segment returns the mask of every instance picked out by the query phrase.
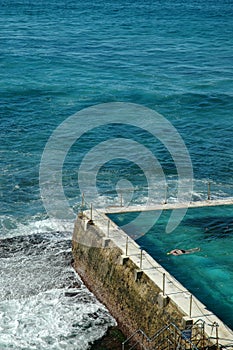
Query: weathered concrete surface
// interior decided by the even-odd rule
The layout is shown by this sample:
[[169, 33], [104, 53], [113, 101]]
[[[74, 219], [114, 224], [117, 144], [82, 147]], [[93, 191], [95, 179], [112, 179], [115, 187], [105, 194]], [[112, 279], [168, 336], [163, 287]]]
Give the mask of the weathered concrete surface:
[[[80, 236], [83, 236], [83, 229], [82, 220], [78, 218], [75, 225], [73, 241], [74, 266], [76, 270], [90, 289], [107, 307], [123, 328], [125, 333], [129, 335], [139, 328], [142, 328], [150, 337], [168, 321], [173, 321], [180, 324], [183, 313], [171, 302], [164, 308], [158, 308], [160, 288], [153, 283], [147, 275], [143, 273], [139, 280], [135, 282], [135, 271], [139, 268], [129, 258], [124, 265], [120, 265], [122, 251], [111, 242], [111, 249], [107, 248], [88, 247], [80, 243]], [[89, 243], [93, 243], [94, 235], [100, 244], [100, 231], [96, 226], [88, 225], [85, 234], [85, 241], [91, 236]]]

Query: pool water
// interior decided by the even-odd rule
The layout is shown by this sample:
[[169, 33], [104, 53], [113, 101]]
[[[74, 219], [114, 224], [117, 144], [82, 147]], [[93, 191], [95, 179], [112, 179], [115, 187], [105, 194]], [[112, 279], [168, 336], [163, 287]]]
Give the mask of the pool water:
[[[233, 330], [233, 215], [233, 205], [223, 206], [192, 208], [189, 209], [180, 225], [173, 232], [168, 234], [165, 229], [172, 210], [164, 210], [154, 226], [146, 233], [137, 240], [137, 243], [145, 250], [168, 271], [213, 312], [226, 324]], [[119, 226], [123, 226], [127, 224], [126, 228], [126, 232], [132, 237], [142, 232], [147, 223], [143, 220], [136, 228], [132, 223], [138, 213], [109, 214], [109, 217]], [[177, 256], [167, 255], [167, 252], [175, 248], [184, 249], [194, 248], [195, 247], [200, 247], [200, 251], [194, 254]], [[150, 211], [147, 216], [147, 220], [151, 220], [156, 212]]]

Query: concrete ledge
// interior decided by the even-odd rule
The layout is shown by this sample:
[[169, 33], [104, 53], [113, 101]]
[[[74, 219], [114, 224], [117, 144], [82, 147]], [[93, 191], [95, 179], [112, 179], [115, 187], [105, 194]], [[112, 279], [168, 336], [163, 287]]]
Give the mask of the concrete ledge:
[[109, 207], [105, 209], [104, 213], [121, 213], [130, 212], [149, 211], [160, 210], [173, 209], [188, 208], [203, 207], [210, 206], [229, 205], [233, 205], [233, 199], [231, 196], [230, 198], [222, 199], [210, 200], [200, 201], [190, 202], [168, 203], [149, 205], [139, 205], [124, 207]]
[[106, 248], [110, 247], [110, 245], [111, 239], [103, 237], [102, 240], [102, 248]]
[[124, 265], [126, 264], [129, 259], [129, 256], [123, 255], [121, 255], [119, 260], [119, 264], [123, 266]]
[[193, 324], [193, 319], [187, 316], [184, 316], [182, 319], [182, 328], [186, 329], [187, 328], [191, 327]]
[[135, 282], [139, 281], [141, 279], [143, 272], [142, 270], [135, 270], [134, 273], [134, 278]]
[[159, 292], [157, 303], [158, 303], [158, 307], [161, 308], [163, 308], [167, 306], [169, 300], [168, 296], [164, 295], [163, 295], [162, 291], [160, 294]]
[[88, 220], [87, 225], [94, 225], [94, 224], [93, 220]]

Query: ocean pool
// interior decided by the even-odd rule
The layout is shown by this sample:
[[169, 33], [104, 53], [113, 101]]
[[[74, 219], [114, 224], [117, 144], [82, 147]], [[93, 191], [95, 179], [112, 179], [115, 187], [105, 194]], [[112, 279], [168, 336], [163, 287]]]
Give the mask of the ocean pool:
[[[224, 205], [222, 206], [190, 208], [179, 226], [171, 233], [165, 233], [166, 225], [171, 214], [171, 210], [164, 210], [155, 224], [151, 229], [135, 241], [168, 271], [213, 312], [226, 324], [233, 330], [233, 215], [233, 205]], [[155, 211], [148, 211], [146, 219], [138, 223], [136, 228], [134, 222], [135, 217], [139, 215], [139, 212], [132, 212], [116, 214], [108, 214], [109, 218], [115, 222], [120, 227], [127, 224], [126, 233], [132, 237], [136, 236], [143, 232], [146, 225], [146, 220], [151, 221], [155, 215]], [[176, 248], [183, 249], [187, 249], [200, 246], [200, 251], [194, 254], [177, 256], [167, 255], [167, 252]]]

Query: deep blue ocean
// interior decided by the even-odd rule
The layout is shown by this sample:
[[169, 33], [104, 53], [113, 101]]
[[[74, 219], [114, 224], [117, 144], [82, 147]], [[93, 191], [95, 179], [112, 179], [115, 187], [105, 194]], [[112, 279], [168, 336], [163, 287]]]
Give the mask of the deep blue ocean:
[[[93, 106], [115, 102], [133, 103], [160, 113], [174, 126], [186, 145], [193, 165], [193, 200], [207, 199], [207, 186], [210, 181], [211, 198], [233, 197], [233, 122], [233, 0], [200, 0], [192, 1], [172, 0], [128, 0], [110, 1], [52, 0], [48, 2], [43, 0], [0, 0], [0, 202], [0, 349], [85, 350], [96, 339], [102, 336], [109, 325], [115, 322], [104, 307], [89, 292], [72, 269], [70, 243], [72, 235], [73, 221], [58, 215], [54, 217], [48, 215], [41, 197], [40, 178], [40, 164], [46, 144], [56, 129], [72, 115]], [[62, 184], [67, 201], [75, 213], [80, 209], [81, 193], [78, 182], [79, 168], [83, 158], [91, 149], [104, 141], [117, 137], [133, 139], [151, 150], [161, 164], [168, 187], [168, 201], [175, 201], [177, 192], [177, 168], [173, 158], [161, 143], [152, 143], [145, 131], [126, 126], [122, 123], [92, 129], [90, 124], [90, 129], [67, 151], [62, 170]], [[131, 204], [144, 203], [148, 190], [148, 184], [141, 168], [130, 160], [125, 160], [120, 157], [103, 164], [97, 159], [101, 165], [96, 179], [99, 197], [93, 203], [97, 207], [119, 202], [119, 192], [116, 187], [120, 180], [124, 180], [125, 192], [128, 187], [136, 193], [130, 197]], [[74, 283], [81, 284], [81, 288], [75, 290]], [[56, 158], [51, 156], [51, 165]]]

